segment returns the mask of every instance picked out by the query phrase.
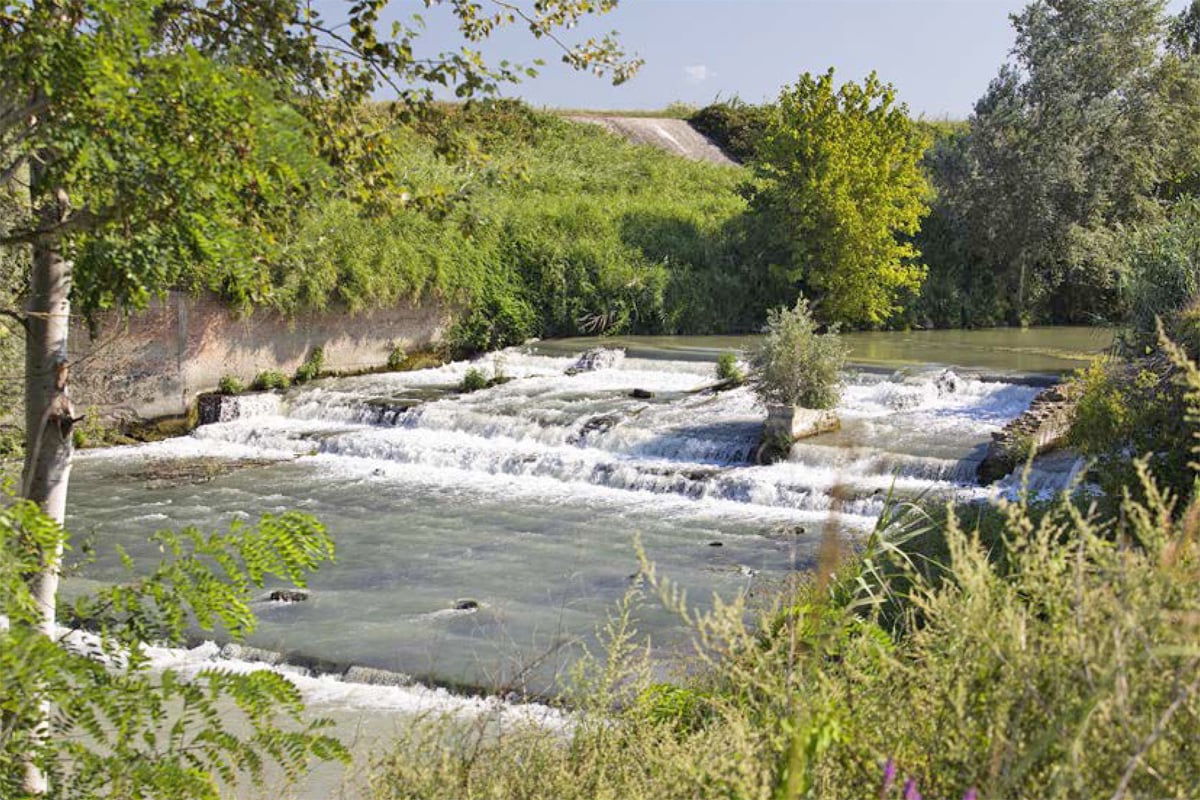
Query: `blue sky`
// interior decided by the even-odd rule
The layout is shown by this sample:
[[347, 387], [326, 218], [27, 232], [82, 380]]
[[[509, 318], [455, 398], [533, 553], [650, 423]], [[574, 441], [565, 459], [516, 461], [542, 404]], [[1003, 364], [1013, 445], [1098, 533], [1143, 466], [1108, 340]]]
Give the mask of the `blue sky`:
[[[718, 97], [738, 96], [752, 103], [774, 97], [782, 86], [806, 71], [821, 72], [833, 66], [841, 79], [860, 79], [873, 69], [897, 87], [900, 97], [914, 112], [933, 116], [965, 117], [1011, 49], [1013, 37], [1008, 15], [1024, 6], [1023, 0], [625, 0], [615, 12], [588, 25], [591, 31], [619, 30], [623, 44], [647, 61], [638, 76], [620, 88], [549, 62], [541, 77], [509, 92], [541, 105], [611, 108], [658, 108], [676, 99], [701, 106]], [[531, 45], [506, 36], [500, 44], [505, 55], [532, 51]]]
[[[561, 51], [518, 30], [505, 31], [483, 47], [490, 58], [526, 62], [539, 57], [547, 62], [540, 76], [503, 92], [541, 106], [605, 109], [654, 109], [678, 100], [698, 106], [735, 95], [753, 103], [768, 99], [803, 71], [822, 72], [832, 66], [841, 80], [860, 79], [872, 70], [897, 87], [899, 97], [914, 113], [932, 117], [965, 118], [1007, 55], [1014, 38], [1008, 15], [1023, 8], [1026, 0], [622, 0], [617, 11], [600, 18], [590, 18], [569, 36], [600, 35], [616, 28], [625, 47], [647, 61], [637, 77], [618, 88], [585, 73], [576, 73], [559, 62]], [[444, 50], [462, 45], [446, 16], [429, 11], [420, 50]], [[419, 6], [411, 0], [393, 0], [391, 14]]]

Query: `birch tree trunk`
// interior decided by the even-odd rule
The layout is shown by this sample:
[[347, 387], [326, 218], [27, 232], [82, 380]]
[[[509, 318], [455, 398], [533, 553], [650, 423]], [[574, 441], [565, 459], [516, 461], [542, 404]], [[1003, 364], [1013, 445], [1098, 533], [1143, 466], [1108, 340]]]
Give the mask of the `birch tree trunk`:
[[[68, 392], [68, 339], [70, 316], [71, 265], [64, 257], [56, 238], [49, 235], [36, 241], [33, 246], [27, 314], [25, 391], [26, 425], [26, 454], [22, 480], [22, 496], [36, 503], [49, 516], [61, 525], [64, 521], [73, 448], [72, 430], [75, 420]], [[61, 539], [53, 551], [42, 554], [42, 568], [28, 580], [38, 611], [37, 628], [48, 637], [54, 637], [62, 548]], [[48, 787], [45, 775], [31, 760], [25, 764], [24, 790], [32, 795], [46, 794]], [[61, 223], [66, 213], [65, 202], [48, 201], [38, 212], [39, 220], [49, 228]], [[48, 725], [50, 709], [47, 705], [42, 716]]]

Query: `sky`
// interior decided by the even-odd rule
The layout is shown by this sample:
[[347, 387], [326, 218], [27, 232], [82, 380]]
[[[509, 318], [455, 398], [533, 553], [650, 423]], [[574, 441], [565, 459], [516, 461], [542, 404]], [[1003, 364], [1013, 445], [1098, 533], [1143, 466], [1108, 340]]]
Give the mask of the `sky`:
[[[502, 95], [521, 97], [536, 106], [597, 109], [659, 109], [676, 100], [699, 107], [718, 99], [738, 97], [748, 102], [768, 101], [803, 72], [823, 72], [833, 66], [839, 80], [860, 80], [873, 70], [896, 87], [898, 96], [916, 116], [965, 119], [1007, 56], [1015, 39], [1008, 16], [1024, 7], [1027, 0], [621, 0], [619, 7], [607, 16], [592, 18], [565, 36], [569, 41], [618, 30], [623, 46], [646, 61], [639, 74], [621, 87], [560, 64], [561, 51], [547, 41], [536, 41], [523, 30], [511, 29], [496, 35], [483, 48], [488, 58], [526, 63], [538, 57], [547, 62], [539, 77], [504, 88]], [[422, 52], [457, 48], [462, 45], [446, 14], [424, 13], [426, 28], [419, 46]], [[390, 13], [395, 16], [421, 5], [412, 0], [392, 0]]]
[[[588, 33], [618, 29], [623, 45], [646, 60], [637, 77], [619, 87], [555, 63], [557, 55], [546, 47], [546, 68], [538, 78], [508, 91], [536, 105], [593, 108], [658, 109], [675, 100], [700, 106], [719, 98], [739, 97], [751, 103], [770, 99], [803, 72], [823, 72], [833, 66], [839, 79], [859, 80], [873, 70], [897, 88], [899, 97], [915, 113], [933, 117], [965, 118], [1005, 59], [1014, 39], [1008, 15], [1024, 6], [1024, 0], [624, 0], [615, 12], [588, 23]], [[507, 35], [497, 49], [511, 56], [544, 48]]]

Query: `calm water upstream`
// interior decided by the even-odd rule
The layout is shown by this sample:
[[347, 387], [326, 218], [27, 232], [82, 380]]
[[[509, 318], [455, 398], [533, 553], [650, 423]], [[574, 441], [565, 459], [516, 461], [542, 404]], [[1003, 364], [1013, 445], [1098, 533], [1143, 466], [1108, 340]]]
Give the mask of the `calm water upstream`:
[[[855, 359], [876, 369], [850, 372], [840, 410], [844, 429], [797, 445], [790, 461], [763, 468], [748, 463], [765, 412], [744, 388], [716, 395], [694, 392], [712, 382], [712, 357], [747, 341], [706, 337], [606, 340], [605, 345], [628, 347], [628, 358], [611, 368], [569, 376], [563, 373], [593, 341], [552, 342], [488, 357], [473, 365], [514, 380], [465, 397], [450, 393], [470, 365], [458, 363], [427, 371], [323, 380], [287, 394], [248, 400], [244, 419], [202, 427], [191, 436], [157, 444], [82, 453], [74, 473], [69, 524], [76, 533], [94, 533], [102, 554], [86, 575], [99, 581], [117, 576], [117, 561], [104, 553], [114, 542], [146, 557], [145, 536], [162, 527], [224, 528], [230, 521], [291, 509], [312, 513], [328, 525], [338, 545], [338, 561], [313, 576], [308, 603], [260, 603], [261, 625], [252, 643], [286, 653], [488, 687], [522, 685], [544, 692], [626, 588], [637, 567], [632, 542], [639, 536], [651, 559], [701, 603], [714, 592], [728, 596], [812, 565], [823, 527], [831, 521], [850, 540], [870, 528], [893, 481], [898, 492], [982, 493], [973, 483], [974, 468], [991, 433], [1024, 410], [1038, 389], [1018, 382], [971, 377], [1053, 372], [1078, 366], [1112, 340], [1108, 332], [1081, 329], [850, 335]], [[648, 607], [640, 624], [665, 654], [679, 642], [674, 620]], [[949, 390], [937, 377], [946, 365], [961, 376]], [[654, 393], [648, 400], [629, 396], [634, 388]], [[214, 475], [213, 464], [243, 467]], [[479, 607], [455, 610], [467, 598]], [[844, 502], [830, 500], [835, 485]]]

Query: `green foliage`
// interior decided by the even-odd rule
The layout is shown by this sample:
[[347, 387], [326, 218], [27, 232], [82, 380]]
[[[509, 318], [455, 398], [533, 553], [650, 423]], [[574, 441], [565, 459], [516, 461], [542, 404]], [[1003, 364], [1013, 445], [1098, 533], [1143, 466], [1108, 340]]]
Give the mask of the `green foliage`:
[[405, 347], [401, 344], [396, 344], [391, 347], [387, 357], [386, 364], [387, 369], [391, 371], [397, 371], [401, 369], [407, 360], [408, 355]]
[[482, 371], [473, 367], [468, 369], [461, 380], [458, 388], [461, 393], [470, 393], [484, 389], [489, 386], [489, 381]]
[[307, 770], [310, 759], [347, 760], [347, 750], [324, 732], [329, 722], [301, 720], [302, 703], [297, 689], [283, 676], [266, 670], [239, 674], [210, 669], [186, 678], [171, 670], [152, 670], [143, 641], [179, 645], [192, 624], [209, 631], [217, 623], [236, 638], [252, 630], [251, 595], [269, 577], [301, 584], [306, 573], [333, 556], [332, 544], [319, 524], [302, 515], [265, 516], [255, 525], [235, 524], [228, 533], [160, 532], [152, 539], [164, 555], [157, 568], [136, 575], [132, 560], [124, 556], [129, 581], [74, 600], [69, 617], [86, 621], [87, 631], [56, 632], [51, 638], [40, 631], [40, 615], [25, 578], [41, 566], [42, 553], [53, 552], [66, 539], [64, 531], [29, 502], [18, 501], [0, 508], [0, 612], [8, 621], [0, 630], [0, 708], [5, 734], [0, 741], [0, 795], [19, 798], [24, 760], [30, 757], [50, 777], [53, 798], [218, 798], [245, 780], [261, 785], [267, 763], [278, 763], [286, 779], [294, 779]]
[[278, 371], [266, 370], [258, 373], [255, 377], [251, 385], [252, 389], [258, 391], [280, 391], [285, 390], [290, 387], [291, 382], [288, 376]]
[[895, 103], [894, 90], [871, 73], [861, 85], [851, 82], [835, 88], [832, 70], [820, 76], [802, 75], [796, 84], [783, 90], [753, 165], [757, 180], [753, 188], [753, 206], [768, 222], [780, 247], [782, 273], [817, 300], [822, 316], [830, 321], [870, 325], [883, 324], [897, 311], [900, 293], [917, 291], [925, 272], [912, 241], [932, 193], [918, 164], [927, 143], [907, 115], [906, 107]]
[[922, 299], [928, 321], [938, 324], [969, 324], [1061, 322], [1082, 323], [1123, 319], [1130, 311], [1124, 291], [1129, 280], [1139, 281], [1138, 266], [1129, 268], [1121, 241], [1123, 231], [1132, 226], [1157, 226], [1175, 199], [1196, 189], [1200, 167], [1200, 64], [1188, 49], [1168, 46], [1180, 21], [1169, 17], [1161, 0], [1102, 0], [1092, 3], [1064, 3], [1038, 0], [1013, 17], [1016, 37], [1012, 63], [1004, 65], [976, 106], [967, 133], [938, 144], [925, 161], [938, 192], [929, 228], [921, 233], [920, 244], [930, 266], [929, 296]]
[[218, 392], [223, 395], [234, 395], [242, 393], [246, 388], [243, 382], [235, 376], [231, 375], [223, 375], [218, 382]]
[[1135, 330], [1154, 339], [1158, 318], [1168, 319], [1200, 294], [1200, 202], [1193, 198], [1186, 198], [1177, 203], [1162, 224], [1142, 228], [1129, 237], [1127, 258], [1130, 277], [1130, 311]]
[[760, 144], [765, 135], [772, 112], [768, 107], [749, 104], [736, 98], [729, 101], [713, 103], [695, 112], [687, 118], [692, 127], [712, 140], [724, 151], [739, 162], [750, 162], [756, 157]]
[[322, 347], [318, 346], [313, 348], [305, 360], [297, 369], [293, 378], [293, 383], [302, 384], [314, 380], [320, 377], [323, 371], [324, 365], [324, 352]]
[[719, 381], [726, 382], [736, 385], [742, 385], [745, 381], [745, 376], [738, 364], [737, 357], [734, 353], [722, 353], [718, 355], [715, 370], [716, 377]]
[[1189, 498], [1194, 490], [1194, 473], [1190, 466], [1190, 452], [1180, 444], [1189, 440], [1191, 428], [1186, 415], [1186, 385], [1183, 380], [1186, 372], [1156, 345], [1149, 355], [1126, 361], [1114, 359], [1095, 361], [1075, 377], [1083, 387], [1068, 436], [1070, 443], [1092, 461], [1095, 476], [1109, 498], [1119, 498], [1126, 487], [1138, 488], [1136, 458], [1144, 458], [1152, 465], [1159, 482], [1179, 496]]
[[653, 724], [674, 728], [679, 735], [694, 732], [703, 728], [713, 717], [708, 706], [709, 699], [702, 691], [669, 683], [655, 683], [642, 690], [637, 698], [638, 711], [646, 716]]
[[[366, 220], [351, 203], [336, 198], [317, 203], [297, 214], [293, 228], [277, 237], [281, 254], [275, 266], [262, 266], [253, 278], [261, 299], [284, 311], [341, 306], [354, 310], [399, 304], [440, 302], [458, 313], [448, 338], [455, 355], [463, 356], [520, 343], [532, 337], [645, 332], [749, 330], [768, 304], [759, 266], [749, 254], [756, 252], [740, 217], [747, 206], [738, 194], [739, 170], [687, 161], [650, 148], [635, 147], [595, 126], [565, 121], [515, 102], [488, 102], [440, 110], [417, 126], [391, 130], [400, 166], [421, 186], [460, 186], [437, 215], [402, 213]], [[438, 155], [446, 139], [474, 157], [449, 164]], [[236, 303], [238, 294], [222, 289]]]
[[822, 409], [834, 407], [840, 397], [842, 382], [840, 373], [845, 364], [847, 348], [834, 332], [818, 334], [806, 300], [801, 296], [793, 309], [774, 309], [769, 312], [764, 340], [748, 355], [753, 369], [752, 384], [755, 392], [764, 403], [801, 406], [808, 408]]

